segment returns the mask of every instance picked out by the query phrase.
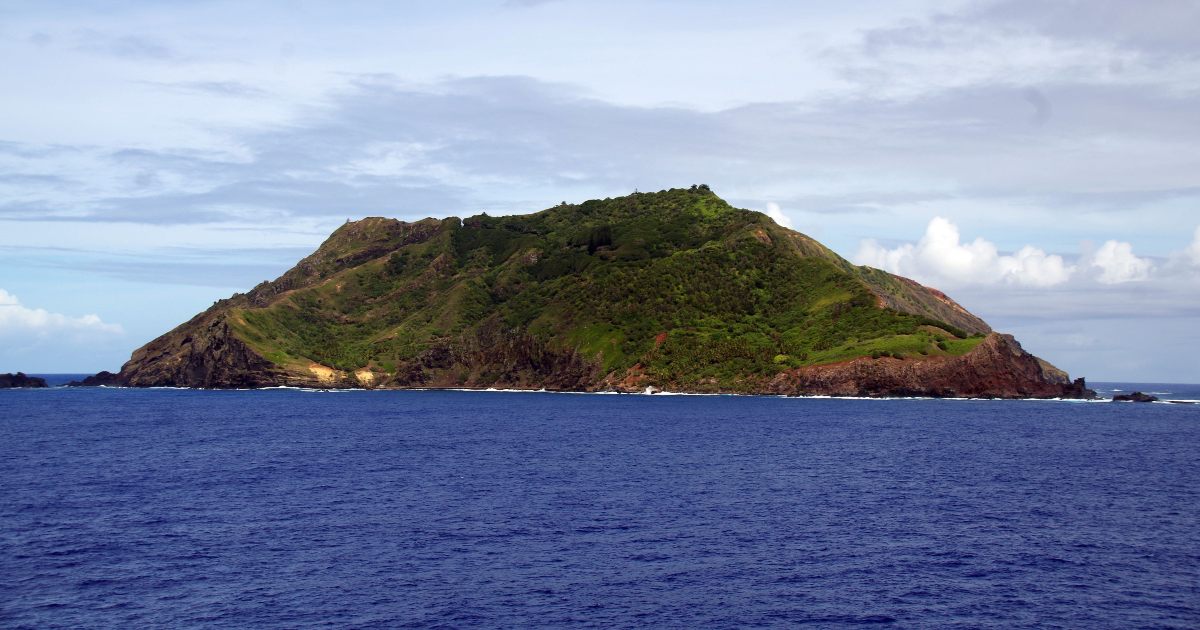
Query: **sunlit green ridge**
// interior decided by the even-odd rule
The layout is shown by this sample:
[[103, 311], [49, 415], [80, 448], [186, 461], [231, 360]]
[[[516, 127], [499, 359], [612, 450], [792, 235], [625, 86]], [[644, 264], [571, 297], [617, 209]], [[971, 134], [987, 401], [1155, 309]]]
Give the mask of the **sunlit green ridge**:
[[523, 355], [568, 357], [616, 380], [633, 371], [647, 383], [684, 388], [733, 390], [791, 368], [868, 356], [917, 357], [964, 354], [976, 345], [988, 326], [943, 296], [902, 278], [852, 265], [812, 239], [779, 226], [762, 213], [734, 208], [702, 186], [556, 206], [530, 215], [403, 222], [373, 217], [341, 226], [315, 253], [281, 278], [213, 307], [225, 311], [235, 336], [282, 370], [306, 373], [314, 364], [347, 373], [368, 372], [380, 382], [478, 385], [522, 381], [521, 366], [487, 364], [494, 344], [524, 344]]

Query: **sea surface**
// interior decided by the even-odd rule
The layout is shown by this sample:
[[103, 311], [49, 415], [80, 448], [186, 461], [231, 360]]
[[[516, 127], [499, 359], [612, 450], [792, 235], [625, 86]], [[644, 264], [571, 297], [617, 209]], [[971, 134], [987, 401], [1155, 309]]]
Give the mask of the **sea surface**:
[[[384, 627], [839, 627], [873, 624], [910, 628], [967, 627], [1200, 628], [1200, 405], [1045, 401], [888, 400], [433, 391], [221, 391], [50, 388], [0, 391], [0, 627]], [[1200, 386], [1100, 384], [1101, 390], [1161, 392], [1160, 398], [1200, 400]]]

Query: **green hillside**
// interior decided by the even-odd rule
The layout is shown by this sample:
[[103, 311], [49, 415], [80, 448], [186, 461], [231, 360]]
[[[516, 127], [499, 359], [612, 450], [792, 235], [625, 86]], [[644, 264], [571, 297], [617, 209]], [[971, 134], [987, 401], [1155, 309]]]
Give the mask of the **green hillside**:
[[593, 370], [594, 378], [620, 379], [634, 374], [644, 383], [698, 390], [736, 390], [787, 369], [866, 356], [922, 357], [965, 354], [989, 331], [987, 325], [939, 293], [881, 271], [854, 266], [810, 238], [781, 227], [761, 213], [733, 208], [703, 186], [562, 205], [530, 215], [402, 222], [375, 217], [345, 224], [315, 253], [279, 279], [217, 304], [237, 338], [284, 372], [308, 374], [316, 364], [349, 374], [360, 372], [374, 384], [478, 386], [536, 381], [528, 373], [562, 361]]

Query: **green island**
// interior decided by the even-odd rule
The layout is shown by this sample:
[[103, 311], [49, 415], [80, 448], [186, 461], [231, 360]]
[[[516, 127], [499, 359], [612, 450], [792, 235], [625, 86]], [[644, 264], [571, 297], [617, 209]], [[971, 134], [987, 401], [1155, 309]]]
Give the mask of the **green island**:
[[[702, 185], [557, 206], [528, 215], [455, 217], [408, 222], [376, 217], [345, 223], [314, 252], [281, 277], [217, 303], [197, 317], [138, 350], [116, 378], [121, 384], [223, 387], [286, 385], [338, 387], [501, 387], [633, 391], [649, 388], [695, 392], [977, 395], [1063, 395], [1067, 375], [1030, 355], [939, 291], [877, 269], [853, 265], [813, 239], [780, 226], [760, 212], [734, 208]], [[829, 366], [872, 364], [884, 372], [912, 372], [913, 365], [957, 371], [991, 337], [1037, 368], [1030, 391], [975, 391], [938, 382], [924, 389], [910, 374], [890, 385], [869, 374], [828, 393], [809, 381], [832, 378]]]

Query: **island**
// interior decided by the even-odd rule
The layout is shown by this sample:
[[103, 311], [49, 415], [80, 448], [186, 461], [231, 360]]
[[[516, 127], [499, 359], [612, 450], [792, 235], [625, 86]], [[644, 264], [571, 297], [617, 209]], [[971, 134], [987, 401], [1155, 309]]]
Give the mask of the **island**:
[[216, 388], [307, 387], [330, 388], [508, 388], [571, 391], [739, 393], [783, 395], [1084, 398], [1095, 396], [1086, 384], [1023, 350], [1014, 337], [999, 333], [942, 292], [878, 269], [854, 265], [808, 236], [780, 226], [760, 212], [732, 207], [704, 185], [557, 206], [528, 215], [455, 217], [408, 222], [386, 218], [368, 218], [343, 224], [314, 252], [278, 278], [222, 301], [135, 351], [118, 373], [100, 373], [90, 384]]
[[44, 388], [48, 386], [44, 378], [28, 376], [22, 372], [16, 372], [15, 374], [11, 373], [0, 374], [0, 389], [9, 388]]

